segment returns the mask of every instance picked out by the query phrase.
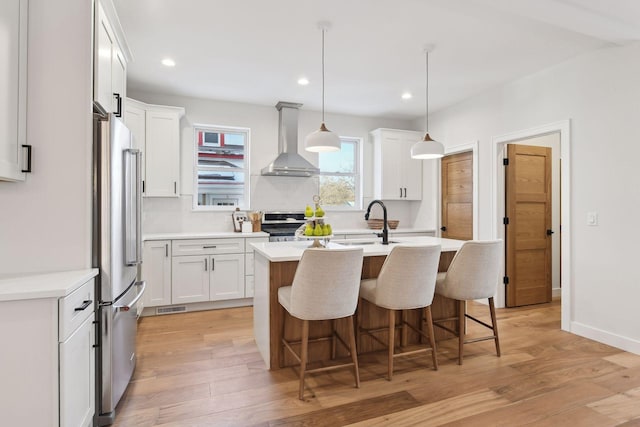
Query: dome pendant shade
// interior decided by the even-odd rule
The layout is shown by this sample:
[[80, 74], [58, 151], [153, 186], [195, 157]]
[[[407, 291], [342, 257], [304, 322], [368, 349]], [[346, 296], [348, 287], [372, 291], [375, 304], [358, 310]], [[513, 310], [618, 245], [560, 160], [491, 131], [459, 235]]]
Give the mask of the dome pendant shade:
[[305, 139], [305, 146], [307, 151], [314, 152], [324, 152], [339, 151], [341, 148], [341, 142], [338, 135], [328, 130], [323, 122], [320, 129], [308, 135]]
[[325, 40], [325, 33], [330, 25], [328, 22], [320, 22], [319, 27], [322, 32], [322, 52], [321, 56], [322, 68], [322, 120], [320, 129], [308, 135], [305, 139], [305, 150], [312, 152], [333, 152], [341, 150], [341, 142], [339, 136], [327, 129], [324, 122], [325, 118], [325, 56], [324, 52]]
[[428, 133], [426, 133], [422, 141], [420, 141], [412, 145], [411, 150], [411, 157], [415, 159], [433, 159], [442, 158], [444, 155], [444, 148], [443, 144], [432, 139]]

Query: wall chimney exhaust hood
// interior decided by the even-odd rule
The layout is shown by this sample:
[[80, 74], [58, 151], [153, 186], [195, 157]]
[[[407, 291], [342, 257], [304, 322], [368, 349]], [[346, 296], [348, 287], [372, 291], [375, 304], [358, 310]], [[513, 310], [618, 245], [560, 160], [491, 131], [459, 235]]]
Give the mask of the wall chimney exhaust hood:
[[279, 154], [273, 162], [266, 167], [262, 169], [262, 175], [273, 176], [308, 177], [319, 174], [319, 169], [298, 154], [298, 113], [302, 104], [279, 101], [276, 106], [279, 112], [279, 121], [278, 140]]

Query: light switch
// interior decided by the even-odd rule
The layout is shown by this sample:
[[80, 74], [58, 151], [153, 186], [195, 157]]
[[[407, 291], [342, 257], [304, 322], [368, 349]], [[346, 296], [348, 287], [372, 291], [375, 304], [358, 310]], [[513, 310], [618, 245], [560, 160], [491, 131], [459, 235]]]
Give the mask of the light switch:
[[590, 226], [597, 226], [598, 224], [598, 216], [597, 212], [587, 212], [587, 225]]

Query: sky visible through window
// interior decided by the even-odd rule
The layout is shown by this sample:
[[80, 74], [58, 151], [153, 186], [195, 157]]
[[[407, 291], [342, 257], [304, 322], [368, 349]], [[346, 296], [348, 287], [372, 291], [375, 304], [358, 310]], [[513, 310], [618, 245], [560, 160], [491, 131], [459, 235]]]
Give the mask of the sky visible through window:
[[355, 173], [355, 156], [356, 144], [352, 142], [348, 142], [342, 141], [341, 146], [341, 151], [334, 152], [320, 153], [319, 158], [319, 167], [322, 172], [335, 173]]

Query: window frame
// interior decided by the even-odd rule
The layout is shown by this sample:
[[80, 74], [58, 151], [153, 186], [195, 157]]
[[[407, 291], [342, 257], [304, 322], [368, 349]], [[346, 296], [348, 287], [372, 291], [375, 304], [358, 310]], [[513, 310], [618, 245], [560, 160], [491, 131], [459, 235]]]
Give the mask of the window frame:
[[[344, 176], [349, 177], [353, 176], [355, 179], [355, 201], [353, 207], [335, 206], [322, 204], [324, 210], [337, 212], [342, 211], [350, 212], [362, 210], [363, 208], [363, 162], [364, 138], [360, 137], [343, 136], [339, 136], [341, 143], [347, 142], [355, 143], [356, 147], [355, 151], [354, 168], [355, 169], [353, 173], [336, 172], [324, 172], [320, 169], [318, 181], [318, 194], [320, 194], [320, 177], [325, 176], [334, 176], [339, 177]], [[318, 163], [320, 166], [320, 156], [323, 153], [319, 153]]]
[[[197, 123], [192, 126], [193, 133], [192, 146], [193, 151], [192, 166], [193, 173], [192, 190], [192, 211], [235, 211], [236, 207], [241, 210], [245, 211], [250, 209], [251, 177], [250, 161], [251, 129], [247, 127], [229, 126], [224, 125], [206, 124]], [[228, 206], [205, 205], [203, 206], [198, 204], [198, 147], [198, 132], [200, 131], [223, 133], [241, 133], [245, 135], [244, 162], [242, 172], [244, 176], [243, 196], [241, 202], [238, 206]]]

